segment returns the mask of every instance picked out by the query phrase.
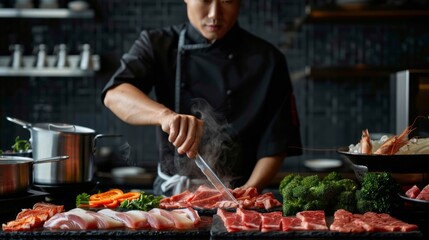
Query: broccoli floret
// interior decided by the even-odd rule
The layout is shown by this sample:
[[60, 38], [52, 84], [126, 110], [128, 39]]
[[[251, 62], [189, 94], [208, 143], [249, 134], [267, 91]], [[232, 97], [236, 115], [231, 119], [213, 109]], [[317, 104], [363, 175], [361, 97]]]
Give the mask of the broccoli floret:
[[[354, 196], [355, 192], [357, 188], [357, 184], [351, 179], [343, 179], [337, 172], [332, 172], [322, 179], [318, 175], [314, 175], [303, 177], [297, 174], [291, 174], [285, 177], [282, 181], [279, 188], [280, 192], [283, 197], [283, 211], [284, 215], [292, 215], [304, 210], [324, 210], [331, 213], [336, 206], [350, 211], [354, 211], [356, 202]], [[353, 195], [352, 199], [349, 199], [349, 195]], [[341, 194], [346, 191], [349, 193]]]
[[302, 210], [317, 210], [326, 209], [327, 207], [327, 202], [323, 200], [320, 200], [316, 199], [309, 202], [308, 202], [304, 205]]
[[295, 177], [300, 176], [297, 174], [290, 174], [285, 177], [284, 177], [280, 183], [279, 188], [279, 192], [282, 192], [283, 190]]
[[382, 213], [391, 213], [392, 210], [398, 206], [396, 195], [399, 192], [400, 188], [399, 184], [397, 183], [389, 173], [383, 172], [379, 173], [373, 172], [368, 172], [363, 178], [362, 182], [362, 186], [360, 190], [356, 192], [357, 206], [357, 210], [362, 213], [369, 211], [377, 212]]
[[294, 215], [298, 212], [302, 210], [303, 206], [303, 205], [300, 201], [296, 200], [291, 200], [283, 199], [283, 215], [286, 216]]
[[307, 176], [302, 179], [302, 185], [303, 185], [307, 187], [315, 186], [319, 184], [320, 180], [319, 176], [317, 175], [309, 175], [311, 176]]
[[344, 190], [345, 191], [356, 191], [358, 189], [358, 185], [354, 180], [350, 179], [342, 179], [338, 181], [337, 180], [337, 184], [339, 184]]
[[334, 211], [339, 209], [343, 209], [348, 211], [351, 212], [355, 212], [356, 210], [356, 192], [354, 191], [344, 191], [340, 193], [336, 199], [336, 202], [334, 207], [333, 208]]
[[338, 173], [334, 171], [332, 172], [331, 172], [323, 178], [323, 181], [327, 182], [328, 181], [338, 181], [343, 179], [343, 177]]

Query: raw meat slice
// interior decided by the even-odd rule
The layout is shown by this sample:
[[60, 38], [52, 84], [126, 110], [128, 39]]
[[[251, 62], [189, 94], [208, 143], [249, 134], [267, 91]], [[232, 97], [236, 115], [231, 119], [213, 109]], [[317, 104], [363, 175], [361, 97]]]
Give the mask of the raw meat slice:
[[236, 213], [237, 214], [241, 217], [241, 221], [243, 225], [243, 229], [245, 230], [252, 231], [260, 231], [261, 227], [262, 220], [261, 216], [258, 212], [251, 210], [246, 210], [241, 208], [237, 208]]
[[92, 216], [96, 219], [98, 229], [110, 229], [124, 227], [125, 225], [124, 223], [120, 221], [103, 214], [96, 212], [90, 211], [85, 212], [89, 214]]
[[137, 210], [133, 210], [125, 212], [120, 212], [110, 209], [103, 209], [98, 211], [99, 214], [102, 214], [112, 218], [123, 223], [126, 227], [134, 229], [140, 229], [149, 228], [150, 226], [147, 219], [146, 215], [142, 214]]
[[330, 230], [334, 231], [343, 232], [395, 232], [399, 231], [402, 232], [406, 232], [413, 231], [418, 229], [417, 225], [407, 223], [394, 218], [388, 214], [381, 213], [368, 212], [362, 215], [358, 214], [353, 214], [345, 210], [341, 209], [335, 212], [334, 217], [334, 222], [330, 225]]
[[46, 221], [57, 213], [63, 212], [64, 208], [62, 205], [56, 205], [48, 203], [42, 203], [37, 203], [33, 205], [33, 209], [24, 209], [19, 213], [17, 215], [16, 219], [8, 222], [6, 224], [2, 224], [2, 229], [5, 231], [12, 231], [29, 230], [43, 225], [45, 221]]
[[405, 192], [405, 194], [407, 197], [415, 199], [419, 194], [420, 193], [420, 189], [415, 185], [409, 189]]
[[150, 212], [148, 212], [145, 213], [147, 217], [149, 223], [152, 228], [159, 230], [165, 230], [174, 229], [175, 225], [175, 223], [166, 217], [163, 216], [157, 213], [148, 211]]
[[300, 220], [299, 218], [292, 216], [285, 216], [287, 217], [282, 217], [281, 222], [282, 227], [282, 231], [287, 231], [302, 230], [306, 230], [306, 229], [302, 224], [301, 218]]
[[158, 208], [154, 208], [149, 211], [150, 213], [162, 215], [163, 216], [174, 222], [174, 225], [176, 229], [191, 229], [194, 227], [194, 223], [193, 220], [192, 220], [186, 216], [184, 216], [181, 214], [173, 212], [170, 212], [166, 210]]
[[416, 199], [429, 201], [429, 184], [425, 186], [421, 191], [416, 198]]
[[282, 212], [278, 211], [274, 212], [264, 213], [261, 214], [261, 231], [264, 232], [275, 231], [279, 231], [281, 230], [281, 226]]
[[312, 211], [305, 211], [299, 212], [295, 215], [302, 221], [302, 224], [306, 229], [311, 230], [328, 230], [327, 223], [326, 225], [325, 215], [323, 210], [314, 210]]
[[172, 210], [172, 212], [173, 212], [184, 215], [185, 216], [192, 220], [194, 224], [194, 226], [196, 226], [201, 223], [201, 219], [197, 211], [190, 207], [187, 208], [179, 209]]
[[229, 212], [220, 208], [218, 208], [217, 213], [218, 216], [220, 216], [223, 222], [225, 227], [228, 232], [237, 232], [243, 230], [242, 222], [241, 221], [241, 217], [237, 214], [233, 212]]
[[273, 193], [269, 192], [267, 193], [265, 193], [256, 197], [255, 203], [255, 207], [260, 208], [269, 209], [283, 205], [274, 197]]

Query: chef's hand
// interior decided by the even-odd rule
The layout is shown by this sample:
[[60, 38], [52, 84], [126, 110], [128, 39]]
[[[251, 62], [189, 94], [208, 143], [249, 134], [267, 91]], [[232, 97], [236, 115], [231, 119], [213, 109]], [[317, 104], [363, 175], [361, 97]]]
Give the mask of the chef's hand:
[[176, 147], [179, 154], [185, 154], [192, 159], [196, 157], [201, 139], [203, 131], [204, 122], [196, 117], [191, 115], [180, 114], [170, 111], [163, 114], [164, 116], [161, 120], [161, 129], [169, 135], [168, 140]]

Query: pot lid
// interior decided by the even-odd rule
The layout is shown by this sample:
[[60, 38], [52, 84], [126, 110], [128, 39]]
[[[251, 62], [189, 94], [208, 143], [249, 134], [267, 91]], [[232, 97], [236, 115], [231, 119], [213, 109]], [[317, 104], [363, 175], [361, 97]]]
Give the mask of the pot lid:
[[0, 156], [0, 165], [20, 164], [30, 163], [34, 161], [32, 160], [34, 159], [26, 157], [10, 156]]
[[37, 130], [45, 130], [49, 131], [65, 133], [88, 134], [94, 134], [95, 130], [88, 128], [76, 125], [67, 124], [63, 123], [37, 123], [32, 125], [32, 129]]

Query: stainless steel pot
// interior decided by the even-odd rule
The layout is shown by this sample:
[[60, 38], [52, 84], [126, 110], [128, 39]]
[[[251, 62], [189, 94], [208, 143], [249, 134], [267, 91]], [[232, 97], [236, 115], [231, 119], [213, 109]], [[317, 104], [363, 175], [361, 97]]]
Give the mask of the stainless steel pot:
[[15, 118], [7, 117], [8, 120], [22, 126], [30, 131], [31, 135], [30, 143], [31, 142], [33, 158], [37, 161], [37, 159], [61, 155], [67, 155], [70, 157], [65, 161], [34, 166], [34, 183], [45, 185], [54, 185], [74, 183], [81, 183], [93, 181], [94, 171], [94, 163], [95, 141], [99, 138], [104, 137], [121, 136], [117, 135], [96, 134], [94, 130], [89, 128], [73, 125], [61, 123], [37, 123], [33, 124]]
[[7, 196], [27, 191], [31, 185], [33, 181], [33, 164], [46, 164], [54, 162], [63, 161], [69, 158], [69, 156], [60, 156], [36, 160], [35, 162], [33, 158], [24, 157], [10, 156], [0, 156], [0, 196]]

